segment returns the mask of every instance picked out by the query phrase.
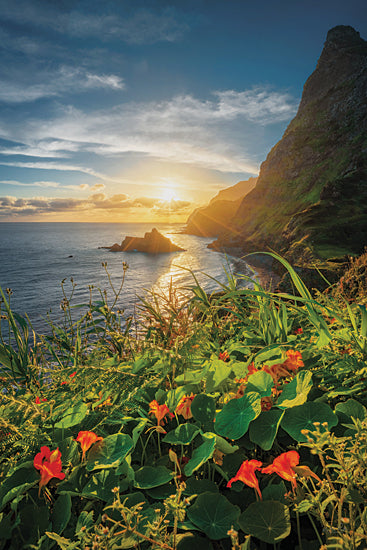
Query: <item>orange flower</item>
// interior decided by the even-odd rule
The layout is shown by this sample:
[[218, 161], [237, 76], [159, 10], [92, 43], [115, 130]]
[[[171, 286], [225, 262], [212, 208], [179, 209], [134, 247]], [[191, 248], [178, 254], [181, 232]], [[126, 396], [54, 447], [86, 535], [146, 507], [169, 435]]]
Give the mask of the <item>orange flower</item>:
[[170, 413], [169, 409], [165, 404], [159, 405], [157, 401], [155, 400], [154, 400], [149, 404], [150, 410], [148, 414], [152, 414], [156, 417], [158, 426], [162, 425], [166, 421], [165, 417], [168, 413], [172, 419], [175, 416], [171, 413]]
[[247, 368], [248, 370], [248, 375], [249, 375], [253, 374], [257, 372], [257, 368], [255, 366], [253, 361]]
[[291, 482], [294, 488], [296, 487], [296, 476], [294, 468], [298, 466], [300, 458], [298, 452], [294, 451], [288, 451], [275, 458], [272, 464], [262, 469], [262, 473], [270, 474], [275, 473], [279, 475], [283, 479]]
[[289, 371], [285, 368], [285, 364], [275, 364], [270, 367], [266, 365], [264, 365], [262, 369], [263, 371], [269, 373], [272, 377], [275, 385], [276, 384], [277, 384], [280, 378], [284, 377], [288, 377], [290, 375]]
[[262, 462], [255, 460], [245, 460], [242, 464], [236, 475], [227, 483], [227, 487], [231, 487], [232, 483], [239, 480], [241, 481], [250, 487], [254, 488], [258, 494], [261, 499], [262, 497], [259, 487], [259, 484], [255, 474], [256, 470], [261, 470]]
[[261, 398], [261, 410], [263, 411], [267, 411], [271, 409], [273, 404], [273, 402], [270, 396], [265, 397]]
[[225, 351], [219, 353], [219, 359], [225, 362], [229, 361], [230, 359], [229, 354], [226, 349]]
[[61, 480], [65, 479], [65, 474], [62, 472], [61, 453], [58, 448], [51, 452], [48, 446], [42, 446], [40, 453], [36, 454], [34, 458], [34, 467], [38, 470], [40, 470], [41, 476], [39, 484], [39, 496], [42, 487], [46, 485], [51, 479], [55, 477]]
[[85, 457], [86, 451], [88, 451], [92, 445], [93, 445], [98, 441], [104, 440], [103, 439], [103, 438], [96, 435], [94, 432], [90, 431], [80, 431], [76, 439], [81, 445], [82, 453], [82, 461], [83, 461]]
[[302, 360], [302, 356], [300, 352], [292, 350], [288, 350], [286, 353], [287, 357], [286, 361], [284, 363], [285, 367], [294, 372], [296, 372], [299, 368], [304, 366], [304, 364]]
[[176, 409], [176, 413], [182, 415], [186, 420], [192, 418], [193, 416], [191, 410], [191, 404], [195, 396], [192, 392], [190, 396], [186, 395], [181, 398], [178, 404]]

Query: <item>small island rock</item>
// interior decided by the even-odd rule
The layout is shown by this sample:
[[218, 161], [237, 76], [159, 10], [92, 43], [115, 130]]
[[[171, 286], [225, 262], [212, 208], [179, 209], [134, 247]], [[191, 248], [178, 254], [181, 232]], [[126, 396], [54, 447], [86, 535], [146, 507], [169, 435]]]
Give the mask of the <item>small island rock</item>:
[[112, 252], [143, 252], [152, 254], [163, 253], [167, 253], [179, 251], [184, 251], [184, 249], [174, 244], [168, 238], [163, 236], [156, 228], [153, 228], [151, 232], [146, 232], [143, 238], [127, 236], [125, 238], [120, 245], [116, 243], [109, 247], [102, 247], [110, 250]]

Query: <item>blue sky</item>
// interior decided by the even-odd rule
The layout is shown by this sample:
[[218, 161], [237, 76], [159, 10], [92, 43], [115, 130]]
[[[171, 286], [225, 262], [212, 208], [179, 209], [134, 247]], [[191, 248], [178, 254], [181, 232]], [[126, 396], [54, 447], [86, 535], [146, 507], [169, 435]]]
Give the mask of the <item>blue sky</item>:
[[220, 189], [256, 174], [270, 149], [280, 138], [296, 112], [304, 83], [315, 67], [329, 29], [337, 24], [351, 25], [367, 40], [367, 12], [365, 0], [334, 1], [268, 0], [180, 0], [50, 1], [0, 0], [0, 221], [184, 221], [195, 206], [206, 202]]

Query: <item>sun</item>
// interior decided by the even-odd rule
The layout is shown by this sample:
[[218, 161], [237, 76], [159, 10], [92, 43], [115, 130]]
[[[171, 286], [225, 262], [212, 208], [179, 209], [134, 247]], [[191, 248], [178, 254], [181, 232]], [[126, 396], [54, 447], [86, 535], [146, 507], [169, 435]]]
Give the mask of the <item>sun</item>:
[[179, 199], [174, 189], [168, 187], [163, 189], [162, 188], [161, 196], [160, 198], [165, 201], [168, 202], [175, 201], [179, 200]]

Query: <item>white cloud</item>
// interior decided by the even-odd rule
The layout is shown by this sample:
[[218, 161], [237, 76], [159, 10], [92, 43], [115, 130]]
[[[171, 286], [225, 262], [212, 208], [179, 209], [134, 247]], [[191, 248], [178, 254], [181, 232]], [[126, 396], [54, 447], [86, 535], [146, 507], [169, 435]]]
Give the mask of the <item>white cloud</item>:
[[[79, 149], [101, 155], [119, 155], [123, 153], [140, 153], [163, 160], [194, 164], [208, 168], [224, 171], [257, 173], [259, 167], [246, 156], [245, 146], [246, 136], [254, 131], [254, 125], [263, 125], [289, 120], [296, 110], [296, 101], [286, 93], [273, 92], [262, 88], [255, 88], [247, 91], [237, 92], [232, 90], [215, 92], [211, 100], [201, 100], [190, 95], [178, 96], [166, 101], [142, 103], [126, 103], [108, 110], [86, 113], [74, 108], [66, 108], [63, 114], [50, 121], [37, 121], [21, 129], [26, 138], [42, 140], [49, 138], [61, 141], [66, 149], [68, 143], [79, 144]], [[233, 122], [240, 122], [243, 128], [243, 144], [232, 137], [232, 126]]]
[[[116, 75], [96, 74], [91, 73], [82, 68], [76, 68], [68, 66], [62, 66], [56, 70], [39, 72], [37, 73], [38, 84], [34, 82], [35, 78], [34, 74], [28, 74], [28, 77], [16, 74], [12, 75], [12, 79], [7, 80], [3, 77], [0, 82], [0, 101], [11, 103], [15, 103], [32, 102], [42, 98], [52, 97], [56, 97], [68, 92], [75, 94], [95, 89], [101, 88], [115, 90], [125, 90], [125, 84], [122, 78]], [[26, 81], [30, 78], [30, 82]]]
[[[90, 190], [89, 184], [84, 184], [74, 185], [70, 184], [66, 185], [62, 184], [52, 181], [42, 181], [30, 182], [24, 183], [26, 182], [20, 182], [16, 180], [0, 180], [0, 184], [14, 186], [29, 187], [27, 188], [34, 187], [49, 188], [58, 189], [83, 190], [83, 191]], [[92, 189], [96, 188], [94, 186]]]

